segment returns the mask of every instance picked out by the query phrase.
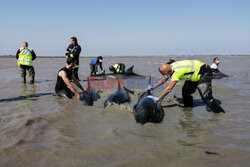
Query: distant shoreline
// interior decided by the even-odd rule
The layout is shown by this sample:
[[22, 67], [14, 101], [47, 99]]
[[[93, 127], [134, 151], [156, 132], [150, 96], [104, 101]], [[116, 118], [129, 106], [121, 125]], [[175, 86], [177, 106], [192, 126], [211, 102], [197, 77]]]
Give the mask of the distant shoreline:
[[[125, 56], [107, 56], [103, 55], [103, 57], [108, 58], [140, 58], [157, 57], [176, 57], [174, 58], [183, 57], [188, 57], [205, 56], [211, 56], [215, 57], [215, 56], [219, 57], [230, 56], [250, 56], [250, 55], [149, 55], [139, 56], [133, 55], [127, 56], [129, 55]], [[66, 58], [63, 56], [37, 56], [37, 58]], [[16, 58], [16, 56], [14, 55], [0, 55], [0, 58]], [[80, 56], [80, 58], [93, 58], [98, 56]]]

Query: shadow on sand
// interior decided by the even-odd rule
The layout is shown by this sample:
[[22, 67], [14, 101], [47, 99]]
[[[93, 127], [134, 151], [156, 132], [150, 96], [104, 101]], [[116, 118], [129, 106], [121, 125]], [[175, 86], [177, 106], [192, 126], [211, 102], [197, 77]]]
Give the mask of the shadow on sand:
[[53, 93], [36, 93], [38, 94], [33, 94], [24, 96], [20, 96], [4, 99], [0, 99], [0, 103], [9, 102], [18, 101], [25, 100], [29, 100], [33, 101], [38, 100], [38, 97], [46, 96], [51, 95], [53, 95]]

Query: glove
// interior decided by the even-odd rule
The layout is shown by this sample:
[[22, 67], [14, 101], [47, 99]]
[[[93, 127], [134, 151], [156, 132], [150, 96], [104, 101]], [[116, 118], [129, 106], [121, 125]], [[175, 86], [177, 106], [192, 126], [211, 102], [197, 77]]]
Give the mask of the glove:
[[159, 101], [158, 97], [153, 96], [149, 95], [146, 97], [149, 98], [153, 100], [155, 102]]
[[150, 83], [147, 88], [147, 89], [151, 91], [155, 89], [153, 87]]

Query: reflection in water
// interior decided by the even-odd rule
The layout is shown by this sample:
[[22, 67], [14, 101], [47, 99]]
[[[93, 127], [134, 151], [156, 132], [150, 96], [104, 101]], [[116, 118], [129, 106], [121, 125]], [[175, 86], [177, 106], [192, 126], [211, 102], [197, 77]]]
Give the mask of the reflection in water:
[[202, 135], [201, 123], [195, 120], [193, 116], [193, 113], [192, 108], [186, 108], [184, 109], [183, 110], [184, 115], [184, 119], [180, 119], [179, 121], [179, 125], [181, 125], [182, 131], [184, 136], [182, 138], [178, 139], [178, 143], [182, 146], [191, 146], [199, 144], [204, 143], [204, 138], [205, 138], [203, 134]]
[[37, 90], [35, 85], [32, 85], [29, 87], [28, 88], [26, 84], [22, 84], [20, 88], [22, 91], [17, 94], [20, 96], [12, 97], [13, 98], [0, 99], [0, 103], [6, 102], [21, 101], [19, 104], [24, 105], [29, 104], [29, 102], [33, 101], [38, 100], [39, 97], [44, 96], [52, 95], [53, 93], [48, 92], [46, 93], [36, 93]]

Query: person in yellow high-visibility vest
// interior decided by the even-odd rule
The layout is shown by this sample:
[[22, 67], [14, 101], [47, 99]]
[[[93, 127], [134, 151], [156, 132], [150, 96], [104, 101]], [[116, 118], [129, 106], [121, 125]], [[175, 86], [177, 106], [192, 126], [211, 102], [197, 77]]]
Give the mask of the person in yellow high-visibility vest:
[[125, 65], [122, 63], [118, 63], [114, 65], [109, 67], [109, 70], [113, 72], [114, 73], [125, 73]]
[[149, 96], [148, 97], [155, 101], [162, 100], [174, 87], [178, 81], [185, 81], [184, 85], [182, 89], [182, 95], [183, 99], [184, 107], [193, 107], [193, 97], [191, 96], [196, 90], [198, 87], [199, 93], [202, 99], [215, 113], [224, 112], [223, 108], [219, 106], [213, 97], [212, 92], [212, 87], [211, 83], [212, 79], [212, 69], [206, 64], [198, 60], [183, 60], [181, 61], [177, 61], [170, 64], [162, 64], [159, 69], [160, 72], [163, 76], [163, 78], [156, 83], [155, 83], [153, 87], [152, 87], [148, 89], [152, 89], [156, 88], [164, 83], [170, 78], [171, 78], [171, 80], [168, 85], [163, 91], [159, 97]]
[[18, 59], [18, 66], [20, 67], [21, 79], [23, 83], [26, 83], [26, 70], [28, 71], [30, 80], [29, 81], [30, 84], [34, 84], [35, 75], [35, 71], [33, 67], [32, 61], [36, 59], [36, 55], [33, 49], [29, 48], [28, 47], [28, 42], [23, 42], [22, 44], [22, 48], [18, 49], [17, 53], [16, 54], [16, 59]]

